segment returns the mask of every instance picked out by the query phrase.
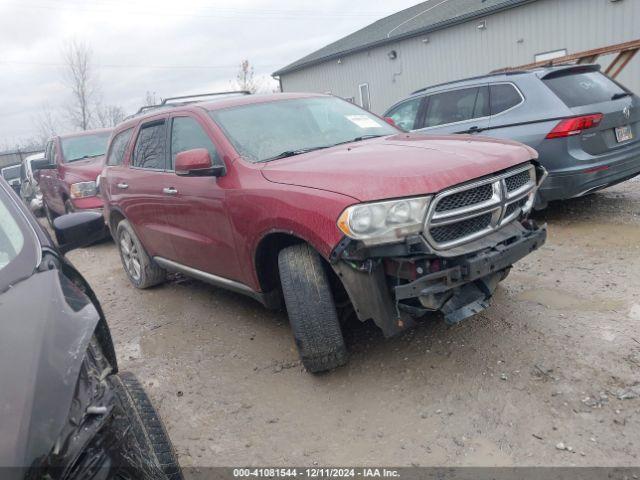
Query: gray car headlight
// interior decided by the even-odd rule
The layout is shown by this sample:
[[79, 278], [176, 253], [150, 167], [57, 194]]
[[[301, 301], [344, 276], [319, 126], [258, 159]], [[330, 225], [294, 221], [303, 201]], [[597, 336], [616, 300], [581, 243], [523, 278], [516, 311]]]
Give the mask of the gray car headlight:
[[342, 232], [349, 237], [361, 241], [367, 245], [373, 245], [400, 241], [409, 235], [421, 232], [428, 207], [432, 197], [426, 196], [380, 202], [364, 203], [346, 208], [339, 217], [337, 225]]

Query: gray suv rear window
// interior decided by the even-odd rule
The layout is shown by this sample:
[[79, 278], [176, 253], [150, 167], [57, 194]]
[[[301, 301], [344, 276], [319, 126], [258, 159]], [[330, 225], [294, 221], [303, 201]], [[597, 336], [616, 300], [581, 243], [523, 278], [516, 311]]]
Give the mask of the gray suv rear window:
[[543, 82], [569, 107], [576, 107], [608, 101], [616, 94], [625, 92], [621, 87], [600, 72], [591, 71], [579, 73], [575, 72], [543, 79]]

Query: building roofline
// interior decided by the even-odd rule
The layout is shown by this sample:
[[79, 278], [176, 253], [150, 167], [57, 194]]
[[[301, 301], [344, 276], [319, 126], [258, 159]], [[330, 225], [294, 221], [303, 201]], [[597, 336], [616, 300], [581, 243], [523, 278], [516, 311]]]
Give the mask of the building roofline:
[[[477, 18], [496, 13], [537, 1], [538, 0], [509, 0], [506, 2], [497, 6], [486, 7], [470, 13], [451, 18], [423, 28], [418, 29], [398, 35], [367, 43], [360, 46], [324, 56], [300, 63], [301, 59], [294, 62], [272, 73], [272, 77], [276, 77], [335, 59], [387, 44], [430, 33], [470, 21]], [[362, 28], [367, 29], [370, 25]]]

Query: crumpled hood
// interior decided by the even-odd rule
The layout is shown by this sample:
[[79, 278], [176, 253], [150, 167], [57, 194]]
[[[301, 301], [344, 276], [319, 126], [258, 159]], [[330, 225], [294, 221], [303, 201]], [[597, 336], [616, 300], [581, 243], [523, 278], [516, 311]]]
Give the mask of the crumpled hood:
[[81, 181], [94, 181], [101, 172], [104, 166], [104, 156], [89, 158], [91, 159], [80, 160], [65, 164], [65, 169], [66, 175], [71, 175]]
[[262, 169], [263, 177], [272, 182], [302, 186], [348, 195], [360, 201], [367, 201], [435, 193], [448, 187], [496, 172], [537, 158], [536, 151], [520, 143], [468, 135], [442, 136], [428, 136], [413, 134], [399, 134], [391, 136], [343, 145], [266, 163]]

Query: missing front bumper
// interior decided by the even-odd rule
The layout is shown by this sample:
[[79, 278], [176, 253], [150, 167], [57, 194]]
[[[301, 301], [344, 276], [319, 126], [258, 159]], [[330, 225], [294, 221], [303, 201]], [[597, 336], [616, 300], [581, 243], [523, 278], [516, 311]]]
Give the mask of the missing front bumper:
[[415, 318], [428, 312], [442, 311], [448, 324], [456, 323], [485, 309], [498, 283], [505, 278], [511, 265], [543, 245], [546, 239], [546, 227], [536, 227], [532, 222], [524, 226], [518, 225], [517, 234], [493, 246], [449, 260], [447, 268], [423, 276], [411, 282], [391, 287], [380, 262], [369, 262], [367, 270], [357, 269], [344, 261], [334, 262], [332, 266], [342, 282], [361, 321], [373, 319], [386, 336], [392, 336], [413, 325]]

